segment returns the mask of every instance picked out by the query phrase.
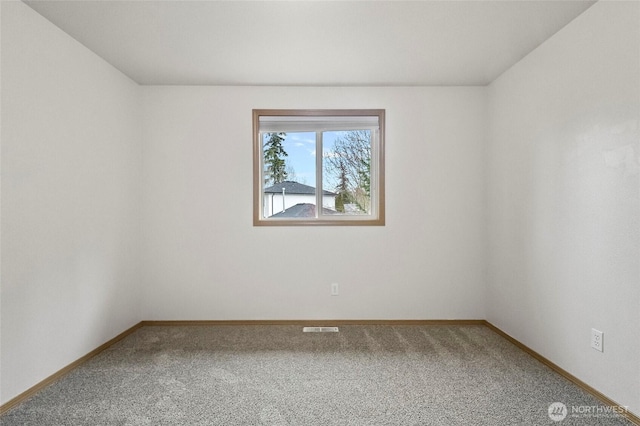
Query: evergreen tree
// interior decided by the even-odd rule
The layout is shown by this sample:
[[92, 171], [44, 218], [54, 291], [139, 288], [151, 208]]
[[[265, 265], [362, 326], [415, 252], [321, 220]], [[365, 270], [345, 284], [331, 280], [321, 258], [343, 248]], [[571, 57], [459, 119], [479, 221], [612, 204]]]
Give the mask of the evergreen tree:
[[338, 182], [335, 189], [337, 194], [335, 202], [336, 211], [344, 213], [345, 212], [344, 205], [350, 203], [351, 199], [349, 191], [349, 179], [347, 173], [347, 168], [345, 162], [339, 160], [335, 162], [338, 174]]
[[265, 133], [266, 142], [265, 142], [263, 147], [265, 172], [265, 186], [267, 186], [285, 181], [288, 175], [284, 157], [288, 156], [283, 147], [283, 143], [287, 134], [282, 132], [277, 133]]
[[365, 192], [368, 197], [371, 195], [370, 190], [370, 179], [371, 171], [370, 173], [371, 167], [370, 169], [371, 163], [371, 158], [361, 159], [362, 169], [358, 171], [359, 175], [361, 179], [361, 185]]

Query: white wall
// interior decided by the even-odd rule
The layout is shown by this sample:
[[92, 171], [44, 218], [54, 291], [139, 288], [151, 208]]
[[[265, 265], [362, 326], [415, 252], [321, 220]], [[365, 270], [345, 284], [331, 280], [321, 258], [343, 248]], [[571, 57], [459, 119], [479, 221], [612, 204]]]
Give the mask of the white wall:
[[[490, 260], [488, 273], [487, 320], [619, 403], [628, 406], [636, 413], [640, 413], [640, 222], [639, 164], [640, 146], [640, 2], [599, 2], [491, 84], [489, 91], [488, 207]], [[591, 327], [604, 331], [604, 354], [590, 348]]]
[[141, 153], [138, 86], [22, 3], [2, 1], [2, 158], [2, 219], [1, 377], [0, 402], [4, 403], [131, 326], [140, 320], [138, 289], [139, 198]]
[[[144, 142], [143, 193], [144, 318], [151, 319], [409, 319], [484, 318], [484, 210], [485, 88], [412, 88], [191, 87], [143, 87]], [[386, 108], [386, 227], [252, 227], [252, 108], [338, 108]], [[331, 282], [340, 283], [340, 296], [329, 296]]]
[[[485, 318], [615, 400], [640, 413], [640, 299], [639, 88], [638, 3], [600, 2], [486, 88], [139, 87], [21, 3], [2, 2], [2, 35], [1, 360], [1, 404], [142, 319], [315, 319]], [[387, 225], [383, 227], [252, 227], [251, 109], [256, 108], [337, 108], [385, 108], [387, 112]], [[598, 353], [588, 347], [591, 326], [605, 332], [605, 353]], [[329, 283], [340, 282], [341, 296], [329, 297]], [[484, 149], [488, 126], [489, 150]]]

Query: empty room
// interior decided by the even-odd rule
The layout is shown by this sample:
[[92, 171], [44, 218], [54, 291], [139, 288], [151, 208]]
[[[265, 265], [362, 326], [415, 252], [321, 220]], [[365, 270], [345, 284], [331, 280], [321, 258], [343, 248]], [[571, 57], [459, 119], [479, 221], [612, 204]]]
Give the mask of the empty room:
[[640, 425], [640, 1], [397, 1], [179, 1], [167, 0], [37, 1], [1, 0], [0, 109], [0, 424], [5, 425]]

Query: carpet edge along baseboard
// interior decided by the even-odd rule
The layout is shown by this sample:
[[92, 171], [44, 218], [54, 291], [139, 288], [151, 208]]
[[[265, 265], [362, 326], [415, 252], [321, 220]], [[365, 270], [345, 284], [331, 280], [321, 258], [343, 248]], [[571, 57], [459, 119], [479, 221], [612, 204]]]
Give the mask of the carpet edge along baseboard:
[[167, 320], [159, 320], [141, 321], [142, 326], [225, 326], [229, 325], [233, 326], [248, 325], [279, 325], [283, 326], [287, 325], [308, 326], [336, 326], [359, 325], [405, 325], [412, 326], [445, 325], [466, 326], [471, 325], [484, 326], [487, 324], [485, 320], [469, 319], [439, 320], [385, 320], [365, 319], [361, 320], [345, 319], [339, 319], [329, 320], [323, 319], [321, 320]]
[[44, 388], [52, 384], [92, 358], [97, 355], [143, 326], [141, 321], [96, 348], [83, 356], [64, 367], [8, 401], [4, 404], [0, 405], [0, 415], [1, 415], [23, 402]]
[[[0, 406], [0, 415], [19, 405], [38, 392], [61, 378], [90, 359], [97, 355], [142, 327], [165, 326], [265, 326], [282, 325], [317, 326], [379, 325], [398, 326], [485, 326], [552, 370], [593, 396], [608, 406], [621, 407], [616, 402], [522, 343], [486, 320], [480, 319], [434, 320], [341, 320], [334, 320], [153, 320], [141, 321], [116, 336], [13, 398]], [[640, 417], [626, 410], [623, 414], [630, 422], [640, 426]]]

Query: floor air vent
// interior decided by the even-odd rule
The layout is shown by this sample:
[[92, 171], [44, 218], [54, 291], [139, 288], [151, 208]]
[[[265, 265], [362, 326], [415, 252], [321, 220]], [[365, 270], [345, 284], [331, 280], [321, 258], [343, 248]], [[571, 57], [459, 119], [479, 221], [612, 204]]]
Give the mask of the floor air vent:
[[339, 332], [339, 331], [338, 327], [303, 327], [303, 332]]

